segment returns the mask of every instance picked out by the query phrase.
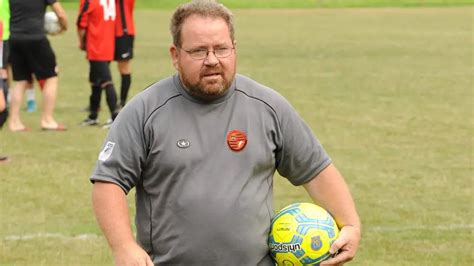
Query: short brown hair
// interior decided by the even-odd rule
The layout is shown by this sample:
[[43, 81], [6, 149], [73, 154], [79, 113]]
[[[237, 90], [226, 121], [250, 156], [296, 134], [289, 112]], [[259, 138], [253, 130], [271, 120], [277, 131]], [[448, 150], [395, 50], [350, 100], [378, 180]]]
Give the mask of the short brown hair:
[[194, 0], [194, 1], [187, 3], [178, 6], [173, 15], [171, 20], [170, 29], [173, 40], [173, 44], [177, 47], [180, 47], [182, 43], [181, 36], [182, 26], [185, 20], [192, 15], [198, 15], [203, 17], [220, 18], [224, 19], [224, 20], [228, 26], [230, 35], [232, 41], [234, 41], [234, 26], [233, 15], [231, 11], [223, 5], [214, 0]]

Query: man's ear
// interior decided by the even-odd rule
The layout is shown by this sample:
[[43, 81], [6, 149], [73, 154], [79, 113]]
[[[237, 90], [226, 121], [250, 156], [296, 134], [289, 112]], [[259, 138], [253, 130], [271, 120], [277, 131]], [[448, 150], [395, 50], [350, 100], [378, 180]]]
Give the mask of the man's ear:
[[169, 50], [173, 65], [176, 70], [178, 70], [178, 59], [179, 55], [178, 53], [178, 49], [175, 45], [171, 45], [173, 46], [170, 46]]

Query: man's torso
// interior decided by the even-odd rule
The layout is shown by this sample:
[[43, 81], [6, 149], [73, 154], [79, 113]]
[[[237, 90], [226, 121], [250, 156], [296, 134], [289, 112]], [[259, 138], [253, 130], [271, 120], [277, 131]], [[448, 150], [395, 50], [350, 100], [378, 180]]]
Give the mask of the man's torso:
[[[291, 117], [289, 124], [300, 125], [299, 120], [290, 107], [281, 97], [269, 89], [242, 77], [238, 77], [233, 89], [220, 100], [209, 104], [204, 104], [192, 98], [180, 87], [179, 78], [175, 76], [153, 86], [128, 104], [116, 120], [107, 141], [117, 143], [110, 158], [99, 164], [92, 179], [118, 183], [126, 191], [135, 186], [137, 190], [137, 239], [158, 265], [186, 264], [215, 265], [273, 265], [268, 254], [267, 239], [271, 219], [273, 214], [272, 199], [273, 174], [276, 168], [284, 172], [295, 173], [291, 166], [278, 162], [285, 155], [281, 153], [285, 145], [284, 134], [292, 135], [289, 129], [283, 132], [281, 122]], [[300, 184], [313, 176], [316, 166], [309, 173], [294, 177], [294, 182]], [[117, 173], [108, 166], [108, 162], [125, 166]], [[144, 135], [129, 135], [128, 131], [138, 128]], [[313, 140], [301, 138], [314, 151]], [[140, 154], [135, 159], [126, 155], [130, 149], [137, 149], [130, 154]], [[131, 116], [127, 108], [141, 110]], [[114, 176], [124, 177], [120, 181], [108, 179]], [[133, 127], [128, 127], [126, 121], [133, 121]]]

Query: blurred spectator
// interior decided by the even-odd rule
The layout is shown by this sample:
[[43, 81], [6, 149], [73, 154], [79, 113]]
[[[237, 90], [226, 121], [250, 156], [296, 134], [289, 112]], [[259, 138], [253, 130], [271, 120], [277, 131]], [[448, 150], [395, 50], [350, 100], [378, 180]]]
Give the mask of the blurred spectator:
[[11, 93], [9, 128], [12, 132], [28, 131], [28, 129], [23, 123], [20, 118], [20, 106], [29, 81], [33, 75], [39, 80], [44, 80], [43, 95], [43, 108], [41, 116], [40, 125], [43, 130], [62, 131], [66, 130], [65, 126], [59, 123], [54, 119], [53, 115], [58, 85], [57, 68], [55, 55], [47, 38], [44, 28], [44, 15], [49, 4], [58, 17], [62, 32], [67, 30], [67, 18], [66, 13], [60, 4], [55, 0], [36, 1], [26, 0], [15, 0], [10, 3], [10, 34], [10, 59], [13, 75], [13, 79], [16, 83]]

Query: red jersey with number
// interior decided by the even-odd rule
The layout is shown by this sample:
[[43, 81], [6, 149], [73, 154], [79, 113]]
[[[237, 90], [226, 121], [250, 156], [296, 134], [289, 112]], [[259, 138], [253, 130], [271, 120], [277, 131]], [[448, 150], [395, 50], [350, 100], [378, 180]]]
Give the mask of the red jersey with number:
[[80, 8], [77, 23], [77, 28], [86, 30], [85, 42], [86, 44], [87, 59], [93, 61], [112, 61], [114, 57], [115, 41], [115, 21], [116, 15], [115, 0], [80, 0]]
[[134, 16], [133, 17], [134, 8], [134, 4], [135, 0], [116, 0], [116, 13], [117, 15], [115, 23], [115, 36], [120, 37], [124, 35], [135, 35]]

